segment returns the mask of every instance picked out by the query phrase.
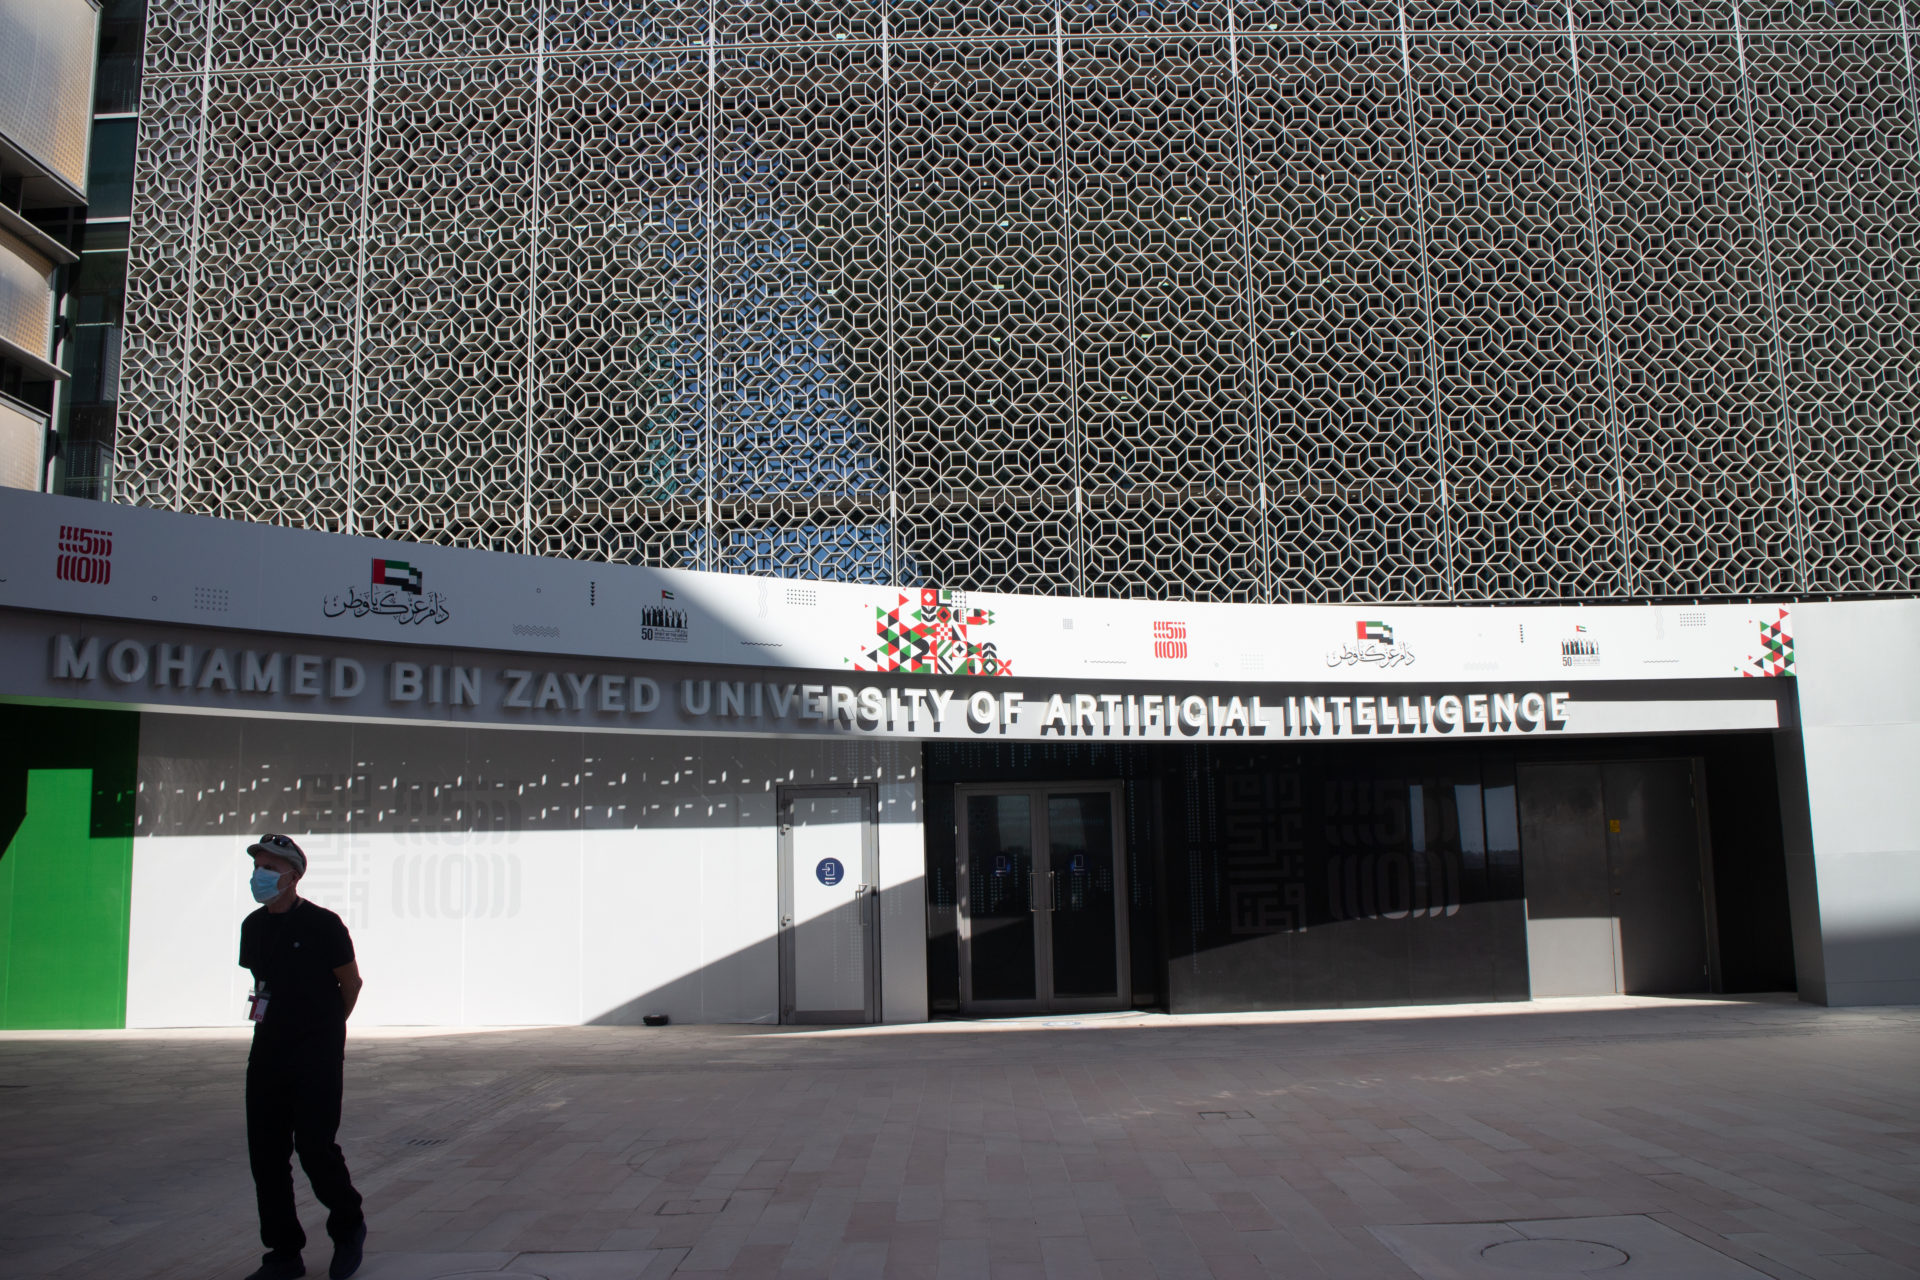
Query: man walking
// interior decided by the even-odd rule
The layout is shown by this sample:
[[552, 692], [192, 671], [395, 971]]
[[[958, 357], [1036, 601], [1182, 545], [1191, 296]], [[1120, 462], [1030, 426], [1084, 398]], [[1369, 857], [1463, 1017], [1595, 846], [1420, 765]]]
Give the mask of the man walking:
[[269, 833], [248, 847], [255, 864], [250, 889], [261, 906], [242, 922], [239, 961], [256, 979], [248, 1013], [256, 1025], [245, 1078], [248, 1147], [266, 1256], [247, 1280], [292, 1280], [305, 1274], [302, 1252], [307, 1239], [296, 1214], [290, 1156], [296, 1151], [316, 1196], [329, 1211], [327, 1230], [336, 1247], [328, 1275], [337, 1280], [353, 1275], [361, 1262], [366, 1232], [361, 1203], [335, 1138], [341, 1115], [346, 1022], [362, 986], [348, 929], [336, 914], [297, 896], [297, 885], [306, 870], [307, 857], [291, 838]]

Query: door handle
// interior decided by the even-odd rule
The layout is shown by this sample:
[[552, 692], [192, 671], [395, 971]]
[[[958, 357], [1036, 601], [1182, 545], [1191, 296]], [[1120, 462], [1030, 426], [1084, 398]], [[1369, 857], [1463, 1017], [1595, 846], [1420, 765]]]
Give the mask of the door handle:
[[[1045, 909], [1051, 911], [1053, 906], [1054, 872], [1050, 870], [1045, 874], [1044, 893], [1034, 893], [1030, 899], [1030, 912], [1035, 913], [1042, 909], [1041, 904], [1044, 898]], [[1035, 886], [1040, 887], [1036, 877]]]
[[871, 891], [873, 886], [862, 884], [855, 887], [855, 896], [859, 914], [859, 921], [862, 927], [870, 927], [871, 921], [870, 903], [872, 899]]

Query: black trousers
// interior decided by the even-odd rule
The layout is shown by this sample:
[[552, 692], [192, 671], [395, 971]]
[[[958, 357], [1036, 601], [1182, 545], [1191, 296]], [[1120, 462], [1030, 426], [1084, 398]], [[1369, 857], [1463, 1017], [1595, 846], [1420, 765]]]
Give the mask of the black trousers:
[[322, 1051], [321, 1060], [249, 1057], [246, 1080], [246, 1111], [249, 1154], [256, 1191], [262, 1242], [270, 1252], [299, 1252], [307, 1241], [296, 1212], [290, 1157], [296, 1151], [316, 1197], [329, 1210], [327, 1233], [337, 1242], [352, 1235], [363, 1222], [361, 1197], [353, 1187], [344, 1157], [336, 1141], [342, 1106], [343, 1062]]

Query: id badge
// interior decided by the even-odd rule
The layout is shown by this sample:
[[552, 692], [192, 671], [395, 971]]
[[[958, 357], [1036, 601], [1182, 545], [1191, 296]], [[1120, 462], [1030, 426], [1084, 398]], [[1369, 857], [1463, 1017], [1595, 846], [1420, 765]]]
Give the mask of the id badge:
[[251, 992], [248, 1000], [247, 1015], [250, 1020], [256, 1023], [262, 1022], [266, 1016], [269, 998], [268, 992], [263, 988], [256, 986], [255, 990]]

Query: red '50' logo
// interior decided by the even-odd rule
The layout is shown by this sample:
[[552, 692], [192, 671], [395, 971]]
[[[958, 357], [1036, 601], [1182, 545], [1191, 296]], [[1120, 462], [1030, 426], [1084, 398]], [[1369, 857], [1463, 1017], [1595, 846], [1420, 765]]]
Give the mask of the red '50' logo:
[[110, 581], [112, 538], [110, 531], [63, 525], [59, 531], [56, 577], [60, 580], [104, 585]]

